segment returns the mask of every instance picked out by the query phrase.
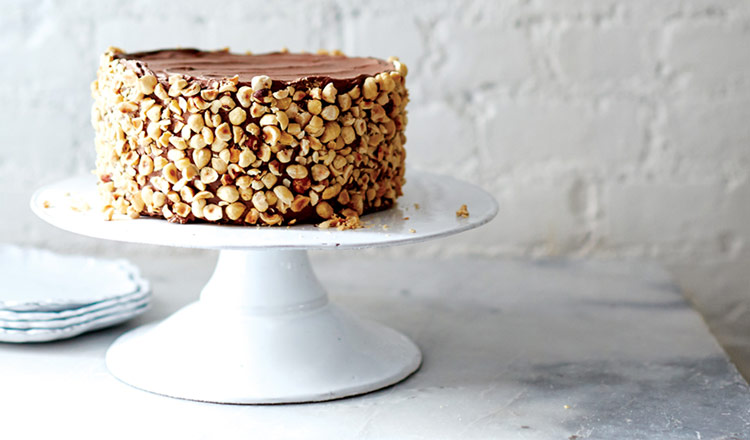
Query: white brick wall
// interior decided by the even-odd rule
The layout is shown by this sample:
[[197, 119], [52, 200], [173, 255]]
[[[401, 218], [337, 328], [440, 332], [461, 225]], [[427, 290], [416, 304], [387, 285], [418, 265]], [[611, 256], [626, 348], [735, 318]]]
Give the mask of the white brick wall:
[[498, 219], [486, 227], [459, 237], [392, 252], [654, 257], [669, 264], [701, 303], [713, 295], [736, 299], [749, 294], [750, 271], [740, 269], [750, 261], [750, 2], [739, 0], [627, 0], [429, 1], [279, 1], [181, 2], [79, 0], [75, 1], [6, 1], [0, 14], [0, 119], [0, 194], [2, 222], [0, 241], [28, 243], [85, 251], [121, 251], [122, 245], [99, 243], [55, 230], [35, 219], [25, 205], [35, 185], [91, 169], [93, 161], [88, 89], [100, 52], [110, 44], [133, 50], [174, 46], [223, 47], [260, 52], [287, 46], [292, 50], [341, 49], [351, 54], [380, 56], [399, 55], [408, 64], [411, 95], [408, 151], [408, 166], [428, 168], [473, 181], [494, 192], [502, 207]]

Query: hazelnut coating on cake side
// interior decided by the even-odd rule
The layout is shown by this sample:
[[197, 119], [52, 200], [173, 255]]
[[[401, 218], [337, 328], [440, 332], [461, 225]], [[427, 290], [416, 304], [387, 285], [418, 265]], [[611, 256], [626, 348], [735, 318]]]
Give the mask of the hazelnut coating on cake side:
[[93, 98], [92, 121], [96, 134], [96, 172], [106, 218], [111, 219], [115, 211], [136, 218], [142, 215], [165, 218], [172, 222], [208, 222], [243, 225], [289, 225], [297, 223], [336, 222], [390, 207], [402, 192], [404, 177], [406, 110], [409, 95], [405, 87], [406, 66], [395, 59], [354, 58], [336, 54], [293, 54], [284, 52], [259, 55], [242, 55], [221, 51], [207, 52], [189, 49], [167, 50], [128, 54], [112, 47], [104, 53], [92, 89]]

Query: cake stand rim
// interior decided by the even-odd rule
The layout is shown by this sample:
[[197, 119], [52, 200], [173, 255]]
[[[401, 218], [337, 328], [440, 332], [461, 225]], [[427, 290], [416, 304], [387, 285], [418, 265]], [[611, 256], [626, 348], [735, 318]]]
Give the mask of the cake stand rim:
[[[175, 235], [183, 235], [183, 240], [175, 240], [156, 235], [133, 237], [122, 233], [122, 229], [108, 228], [104, 225], [131, 221], [130, 219], [108, 222], [97, 212], [76, 212], [69, 210], [64, 215], [54, 214], [46, 206], [45, 194], [50, 191], [59, 191], [88, 181], [95, 183], [88, 175], [74, 176], [58, 180], [38, 188], [30, 198], [30, 208], [40, 219], [54, 226], [69, 232], [94, 238], [123, 242], [190, 248], [229, 250], [252, 250], [275, 249], [300, 250], [355, 249], [385, 247], [418, 243], [453, 235], [483, 226], [496, 217], [500, 206], [491, 194], [477, 185], [448, 176], [417, 170], [409, 170], [408, 183], [417, 183], [405, 188], [405, 195], [399, 198], [397, 205], [391, 208], [362, 216], [362, 221], [366, 222], [387, 216], [403, 205], [408, 209], [412, 200], [405, 200], [407, 196], [418, 197], [425, 194], [413, 195], [414, 187], [430, 183], [436, 183], [455, 197], [466, 196], [474, 202], [479, 201], [481, 209], [477, 209], [476, 203], [466, 203], [471, 213], [468, 218], [455, 218], [455, 223], [442, 229], [425, 232], [419, 228], [412, 232], [395, 234], [387, 229], [379, 227], [340, 231], [328, 229], [323, 230], [309, 224], [304, 225], [263, 227], [207, 224], [173, 224], [157, 218], [143, 218], [135, 220], [129, 226], [138, 225], [134, 230], [144, 230], [155, 227], [162, 229], [171, 228], [173, 233], [180, 228], [185, 228]], [[265, 235], [301, 233], [305, 235], [303, 244], [291, 238], [258, 244], [232, 243], [229, 239], [218, 243], [191, 242], [184, 239], [207, 235], [212, 232], [230, 230], [246, 235], [251, 231], [260, 231]], [[454, 217], [454, 210], [460, 207], [451, 205], [440, 212], [444, 221]], [[421, 216], [420, 211], [428, 207], [419, 203], [421, 207], [410, 211], [411, 216]], [[79, 216], [85, 223], [71, 222], [72, 216]], [[358, 237], [362, 231], [369, 232], [366, 237]], [[457, 193], [457, 188], [463, 190], [463, 194]], [[92, 184], [91, 191], [95, 190]]]

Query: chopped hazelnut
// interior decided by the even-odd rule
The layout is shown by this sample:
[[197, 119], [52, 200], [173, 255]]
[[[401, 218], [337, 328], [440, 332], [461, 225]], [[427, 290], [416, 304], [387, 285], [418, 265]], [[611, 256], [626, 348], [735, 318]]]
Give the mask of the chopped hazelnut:
[[320, 164], [316, 164], [311, 167], [312, 174], [312, 178], [316, 181], [321, 181], [325, 179], [330, 175], [330, 170], [324, 165]]
[[324, 119], [328, 121], [333, 121], [337, 119], [339, 115], [339, 108], [334, 105], [328, 105], [321, 111], [320, 116]]
[[285, 204], [290, 205], [294, 199], [292, 192], [286, 187], [282, 185], [277, 185], [279, 186], [274, 187], [273, 191], [280, 201]]
[[251, 99], [253, 91], [250, 87], [244, 86], [239, 88], [237, 92], [237, 99], [241, 106], [247, 108], [252, 104]]
[[322, 201], [316, 205], [316, 211], [317, 215], [324, 219], [330, 219], [333, 215], [333, 209], [329, 203], [324, 201]]
[[308, 171], [306, 167], [296, 164], [292, 164], [294, 165], [289, 165], [286, 169], [287, 174], [294, 179], [301, 179], [307, 177]]
[[255, 208], [260, 212], [264, 212], [268, 209], [269, 205], [266, 198], [266, 193], [259, 191], [254, 194], [252, 198], [252, 202]]
[[215, 130], [215, 137], [225, 142], [231, 141], [232, 137], [232, 133], [231, 128], [228, 123], [221, 123]]
[[274, 114], [266, 114], [261, 117], [259, 122], [262, 127], [265, 126], [269, 126], [276, 125], [278, 124], [278, 120], [276, 115]]
[[281, 132], [277, 127], [272, 125], [264, 126], [262, 130], [263, 134], [263, 139], [266, 144], [273, 146], [277, 143], [281, 136]]
[[219, 91], [214, 89], [203, 89], [200, 94], [201, 98], [208, 102], [215, 100], [218, 96]]
[[217, 221], [222, 219], [223, 215], [222, 208], [215, 204], [209, 204], [204, 207], [203, 211], [203, 215], [206, 220], [213, 221]]
[[173, 212], [179, 216], [185, 218], [183, 217], [187, 217], [191, 212], [191, 206], [185, 203], [179, 202], [180, 203], [175, 203], [173, 206]]
[[261, 181], [266, 188], [269, 189], [273, 188], [273, 187], [276, 183], [278, 179], [277, 176], [272, 173], [266, 173], [261, 177]]
[[138, 79], [138, 87], [139, 91], [145, 95], [148, 95], [154, 92], [155, 87], [157, 83], [157, 78], [152, 75], [146, 75]]
[[310, 202], [309, 198], [301, 195], [296, 195], [291, 203], [291, 210], [294, 212], [299, 212], [303, 210]]
[[323, 134], [320, 139], [321, 142], [325, 144], [326, 143], [336, 139], [341, 133], [341, 127], [337, 122], [331, 121], [325, 124], [325, 130]]
[[250, 108], [250, 111], [251, 117], [255, 118], [259, 118], [267, 112], [267, 107], [264, 106], [258, 103], [253, 103]]
[[169, 163], [161, 170], [164, 178], [170, 183], [175, 184], [179, 179], [179, 172], [174, 164]]
[[188, 119], [187, 125], [193, 132], [198, 133], [202, 130], [204, 126], [204, 122], [203, 117], [197, 114], [192, 114]]
[[329, 103], [335, 103], [338, 91], [334, 86], [332, 82], [326, 85], [323, 89], [321, 93], [322, 99]]
[[229, 113], [229, 118], [230, 122], [234, 125], [239, 125], [243, 123], [246, 119], [246, 114], [245, 110], [240, 107], [236, 107], [231, 111]]
[[307, 110], [313, 115], [317, 115], [321, 113], [322, 109], [322, 105], [320, 101], [316, 99], [308, 101], [307, 108]]
[[239, 199], [239, 193], [237, 189], [234, 185], [225, 185], [218, 188], [216, 192], [217, 197], [222, 200], [226, 202], [233, 203]]
[[242, 216], [246, 209], [246, 206], [242, 203], [236, 202], [227, 206], [225, 209], [227, 216], [232, 220], [238, 220]]
[[362, 94], [365, 99], [370, 100], [374, 99], [378, 93], [378, 88], [375, 79], [371, 77], [367, 77], [364, 82], [362, 90]]
[[194, 151], [192, 157], [193, 157], [193, 161], [199, 170], [206, 166], [210, 162], [211, 158], [211, 152], [208, 148], [199, 149]]
[[217, 171], [210, 167], [204, 167], [200, 169], [200, 179], [203, 183], [208, 184], [215, 182], [219, 177]]
[[141, 156], [139, 163], [139, 173], [143, 175], [147, 175], [153, 172], [154, 168], [153, 160], [149, 156], [143, 155], [145, 156]]
[[251, 82], [252, 90], [257, 91], [263, 89], [267, 89], [271, 87], [272, 83], [271, 79], [265, 75], [260, 75], [252, 78]]

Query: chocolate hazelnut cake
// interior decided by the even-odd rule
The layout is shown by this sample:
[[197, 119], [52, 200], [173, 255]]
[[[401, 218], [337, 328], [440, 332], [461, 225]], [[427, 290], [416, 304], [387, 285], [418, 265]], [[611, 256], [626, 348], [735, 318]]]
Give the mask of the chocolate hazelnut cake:
[[186, 49], [128, 53], [110, 47], [103, 55], [92, 89], [94, 101], [91, 120], [96, 132], [96, 172], [107, 218], [118, 212], [136, 218], [142, 215], [163, 218], [177, 223], [202, 222], [242, 225], [282, 225], [356, 221], [360, 215], [390, 207], [402, 192], [404, 177], [406, 110], [409, 95], [405, 87], [406, 67], [396, 59], [354, 58], [335, 53], [299, 54], [283, 52], [256, 55]]

